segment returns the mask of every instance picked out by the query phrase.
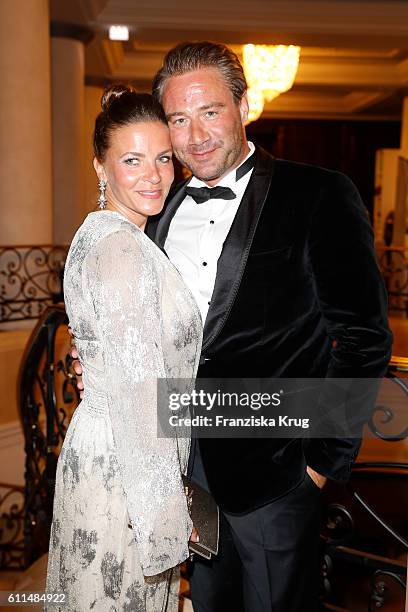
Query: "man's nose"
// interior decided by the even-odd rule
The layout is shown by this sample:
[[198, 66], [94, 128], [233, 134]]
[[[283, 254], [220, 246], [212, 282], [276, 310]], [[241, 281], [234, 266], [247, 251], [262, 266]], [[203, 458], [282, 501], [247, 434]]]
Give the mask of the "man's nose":
[[205, 142], [208, 138], [208, 132], [199, 120], [192, 120], [190, 127], [190, 143], [192, 144], [199, 145]]

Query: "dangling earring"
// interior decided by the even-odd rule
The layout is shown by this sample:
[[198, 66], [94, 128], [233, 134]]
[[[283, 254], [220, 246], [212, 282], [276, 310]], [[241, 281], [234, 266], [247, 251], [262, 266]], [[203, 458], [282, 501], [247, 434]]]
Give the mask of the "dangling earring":
[[107, 183], [104, 179], [100, 178], [99, 181], [99, 192], [98, 203], [99, 209], [103, 209], [102, 210], [106, 208], [107, 199], [105, 195], [105, 192]]

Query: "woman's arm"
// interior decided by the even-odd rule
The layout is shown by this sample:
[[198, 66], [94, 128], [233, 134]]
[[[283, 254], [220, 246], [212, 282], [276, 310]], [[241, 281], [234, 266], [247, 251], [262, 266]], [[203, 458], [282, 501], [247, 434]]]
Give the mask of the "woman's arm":
[[144, 575], [154, 575], [180, 563], [188, 556], [188, 542], [192, 529], [182, 482], [176, 442], [170, 438], [157, 438], [157, 379], [165, 377], [161, 337], [161, 298], [160, 281], [152, 261], [143, 251], [136, 236], [122, 229], [101, 240], [88, 258], [86, 281], [89, 285], [95, 314], [97, 319], [103, 351], [109, 414], [128, 507], [129, 520], [135, 535]]

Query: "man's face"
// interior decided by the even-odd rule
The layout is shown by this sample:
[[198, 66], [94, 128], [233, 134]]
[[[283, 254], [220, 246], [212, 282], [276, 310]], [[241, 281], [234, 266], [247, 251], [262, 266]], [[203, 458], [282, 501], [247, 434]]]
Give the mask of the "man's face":
[[238, 105], [217, 68], [204, 68], [181, 75], [170, 77], [165, 84], [162, 102], [168, 121], [174, 153], [183, 165], [187, 166], [195, 176], [210, 185], [215, 185], [222, 177], [243, 160], [249, 151], [244, 126], [248, 111], [246, 96], [244, 96]]

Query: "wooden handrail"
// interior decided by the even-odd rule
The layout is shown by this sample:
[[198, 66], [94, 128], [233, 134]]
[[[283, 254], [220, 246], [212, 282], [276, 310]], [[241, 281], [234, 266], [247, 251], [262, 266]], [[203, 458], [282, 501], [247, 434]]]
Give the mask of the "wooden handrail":
[[408, 357], [405, 357], [393, 355], [391, 358], [390, 363], [389, 362], [390, 367], [394, 367], [397, 371], [404, 372], [408, 372]]

